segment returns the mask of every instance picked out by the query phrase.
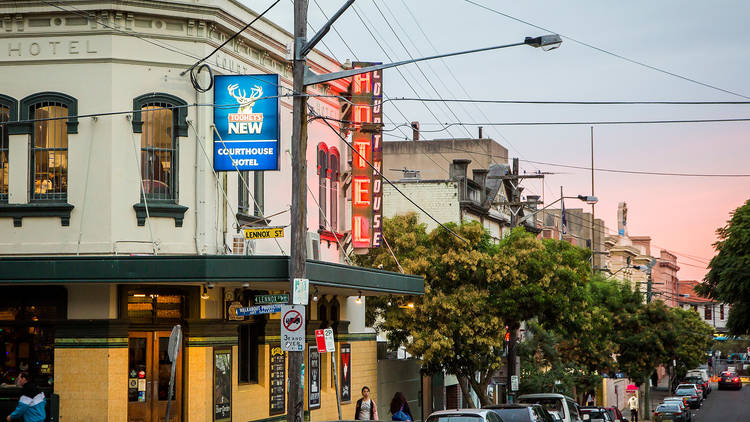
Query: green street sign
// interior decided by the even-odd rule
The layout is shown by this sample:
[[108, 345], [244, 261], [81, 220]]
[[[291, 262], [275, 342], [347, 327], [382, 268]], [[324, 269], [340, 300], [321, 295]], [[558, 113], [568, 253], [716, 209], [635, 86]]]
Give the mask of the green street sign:
[[283, 304], [288, 303], [289, 299], [289, 294], [271, 294], [269, 295], [256, 295], [254, 298], [254, 302], [256, 305], [263, 304]]

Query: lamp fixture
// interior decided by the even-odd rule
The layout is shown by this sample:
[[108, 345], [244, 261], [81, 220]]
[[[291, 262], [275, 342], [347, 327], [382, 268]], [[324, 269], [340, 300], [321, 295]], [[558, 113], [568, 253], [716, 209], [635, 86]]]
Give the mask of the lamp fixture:
[[244, 282], [243, 284], [242, 282], [242, 287], [244, 288], [248, 288], [250, 287], [250, 283], [248, 282]]
[[209, 297], [206, 285], [203, 285], [202, 288], [201, 299], [205, 300], [209, 299]]
[[361, 292], [360, 290], [359, 295], [355, 301], [357, 304], [361, 304], [362, 302], [362, 297]]
[[206, 286], [207, 286], [208, 289], [212, 289], [216, 286], [215, 285], [214, 283], [209, 281]]
[[387, 303], [387, 306], [392, 306], [392, 297], [393, 296], [389, 295]]
[[319, 295], [318, 297], [319, 292], [317, 286], [314, 291], [312, 299], [314, 302], [318, 302], [319, 300]]

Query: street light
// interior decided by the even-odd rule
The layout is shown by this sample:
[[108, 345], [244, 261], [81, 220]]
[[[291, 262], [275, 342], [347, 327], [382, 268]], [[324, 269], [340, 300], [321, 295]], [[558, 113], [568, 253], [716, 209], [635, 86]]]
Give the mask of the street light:
[[582, 195], [578, 195], [577, 198], [585, 202], [590, 205], [594, 205], [598, 202], [598, 198], [596, 196]]
[[562, 40], [560, 36], [556, 34], [553, 34], [536, 37], [525, 37], [525, 44], [535, 47], [539, 48], [540, 47], [545, 51], [549, 51], [560, 47]]

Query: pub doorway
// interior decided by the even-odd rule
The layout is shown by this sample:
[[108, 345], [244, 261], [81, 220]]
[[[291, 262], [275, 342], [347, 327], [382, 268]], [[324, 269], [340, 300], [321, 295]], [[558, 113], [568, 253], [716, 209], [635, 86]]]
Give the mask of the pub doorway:
[[[129, 332], [128, 350], [128, 422], [166, 422], [166, 415], [167, 401], [171, 371], [171, 363], [167, 354], [170, 332], [166, 331], [157, 331], [153, 332]], [[182, 393], [182, 352], [176, 362], [176, 374], [173, 394], [171, 399], [170, 422], [180, 422], [182, 405], [181, 401]]]

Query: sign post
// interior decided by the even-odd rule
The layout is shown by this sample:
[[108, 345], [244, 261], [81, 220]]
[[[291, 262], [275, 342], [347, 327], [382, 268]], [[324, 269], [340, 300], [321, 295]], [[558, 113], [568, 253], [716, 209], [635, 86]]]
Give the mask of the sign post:
[[180, 325], [174, 326], [169, 338], [168, 347], [168, 356], [171, 362], [171, 373], [169, 383], [167, 399], [166, 420], [169, 422], [171, 398], [173, 393], [176, 367], [176, 361], [180, 351], [182, 342], [182, 331]]
[[319, 329], [315, 331], [317, 349], [319, 353], [324, 353], [331, 352], [331, 360], [334, 377], [336, 396], [339, 420], [342, 420], [341, 407], [341, 400], [339, 390], [338, 374], [336, 365], [334, 333], [332, 328], [327, 328], [325, 329]]
[[300, 352], [304, 351], [305, 345], [305, 307], [300, 305], [281, 305], [281, 347], [283, 351], [294, 352]]

